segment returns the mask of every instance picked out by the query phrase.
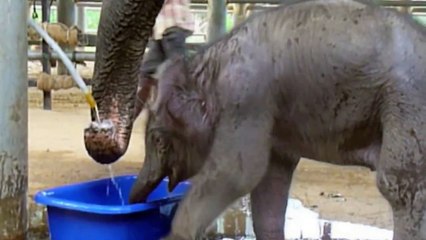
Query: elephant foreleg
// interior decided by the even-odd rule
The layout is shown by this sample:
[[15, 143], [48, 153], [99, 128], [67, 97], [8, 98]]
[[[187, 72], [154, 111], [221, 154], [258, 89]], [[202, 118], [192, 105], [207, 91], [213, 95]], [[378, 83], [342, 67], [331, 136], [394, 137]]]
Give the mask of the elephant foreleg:
[[236, 126], [226, 121], [222, 121], [217, 131], [216, 138], [210, 155], [204, 167], [192, 180], [192, 185], [190, 190], [179, 206], [174, 219], [172, 227], [171, 234], [167, 239], [180, 240], [190, 240], [202, 238], [205, 233], [206, 228], [229, 206], [241, 197], [249, 193], [259, 184], [267, 169], [270, 150], [270, 127], [266, 123], [268, 119], [253, 117], [244, 119]]
[[279, 156], [273, 151], [271, 151], [269, 166], [267, 171], [261, 182], [257, 186], [251, 193], [251, 200], [253, 223], [254, 231], [257, 240], [285, 240], [284, 233], [285, 216], [290, 187], [292, 179], [293, 173], [300, 159], [299, 157], [291, 156]]

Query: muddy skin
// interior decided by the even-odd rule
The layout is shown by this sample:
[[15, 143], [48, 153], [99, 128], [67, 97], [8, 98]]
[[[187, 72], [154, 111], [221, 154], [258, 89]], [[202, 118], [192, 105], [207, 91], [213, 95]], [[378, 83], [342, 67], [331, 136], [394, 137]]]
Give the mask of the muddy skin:
[[[96, 57], [92, 87], [93, 95], [98, 105], [101, 123], [92, 123], [84, 131], [84, 141], [87, 152], [95, 161], [101, 164], [109, 164], [118, 160], [127, 150], [133, 125], [136, 94], [138, 79], [139, 65], [142, 59], [146, 45], [156, 18], [165, 0], [124, 0], [120, 1], [110, 0], [104, 0], [102, 6], [96, 49]], [[92, 122], [94, 118], [92, 113]]]
[[293, 173], [301, 156], [333, 164], [365, 166], [377, 172], [377, 186], [392, 207], [394, 220], [394, 240], [426, 240], [426, 222], [424, 217], [426, 209], [426, 133], [425, 129], [426, 113], [426, 30], [406, 15], [358, 1], [318, 0], [300, 2], [270, 10], [256, 15], [188, 61], [178, 57], [167, 62], [159, 78], [157, 96], [150, 110], [146, 139], [146, 154], [145, 163], [130, 198], [134, 202], [143, 201], [159, 177], [168, 176], [175, 182], [187, 179], [192, 180], [192, 188], [180, 205], [174, 219], [171, 234], [165, 239], [200, 239], [208, 225], [233, 202], [246, 194], [251, 193], [254, 227], [257, 240], [283, 240], [286, 201]]

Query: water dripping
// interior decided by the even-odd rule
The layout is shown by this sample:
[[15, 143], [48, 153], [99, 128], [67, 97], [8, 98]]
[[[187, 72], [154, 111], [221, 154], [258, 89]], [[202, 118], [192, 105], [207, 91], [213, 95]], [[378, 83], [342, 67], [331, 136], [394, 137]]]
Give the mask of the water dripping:
[[[109, 163], [108, 168], [110, 175], [111, 180], [115, 188], [119, 194], [120, 199], [121, 201], [121, 205], [125, 205], [124, 199], [122, 193], [122, 192], [115, 179], [111, 163], [110, 165]], [[109, 197], [109, 185], [108, 183], [107, 190], [107, 194]]]
[[107, 185], [106, 196], [108, 197], [110, 193], [110, 185], [109, 181]]

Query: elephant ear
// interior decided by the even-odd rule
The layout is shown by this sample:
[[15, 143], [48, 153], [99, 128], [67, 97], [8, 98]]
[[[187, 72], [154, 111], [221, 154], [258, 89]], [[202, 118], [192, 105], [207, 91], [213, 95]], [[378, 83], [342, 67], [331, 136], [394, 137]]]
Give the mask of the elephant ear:
[[136, 98], [134, 114], [134, 119], [136, 119], [137, 118], [144, 107], [149, 101], [149, 100], [155, 98], [155, 94], [158, 83], [158, 81], [152, 77], [150, 76], [143, 76], [141, 73], [139, 76], [139, 82], [136, 94]]
[[208, 108], [207, 99], [197, 84], [196, 79], [192, 79], [188, 71], [186, 62], [183, 56], [175, 56], [162, 66], [162, 71], [159, 80], [159, 89], [158, 104], [164, 104], [164, 110], [175, 127], [185, 129], [186, 131], [195, 130], [195, 131], [200, 130], [205, 127], [204, 125], [208, 112]]
[[158, 81], [154, 77], [147, 75], [149, 76], [140, 76], [139, 82], [138, 89], [142, 90], [143, 95], [141, 95], [141, 100], [146, 102], [148, 99], [150, 95], [150, 92], [153, 87], [157, 87], [157, 83]]

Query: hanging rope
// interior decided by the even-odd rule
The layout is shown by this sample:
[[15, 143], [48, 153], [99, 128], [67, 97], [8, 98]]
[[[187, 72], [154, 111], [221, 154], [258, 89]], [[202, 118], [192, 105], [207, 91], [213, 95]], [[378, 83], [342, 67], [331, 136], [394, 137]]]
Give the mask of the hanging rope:
[[51, 75], [44, 72], [40, 72], [37, 78], [37, 88], [40, 90], [44, 91], [59, 90], [63, 90], [72, 88], [76, 86], [71, 76], [67, 75]]

